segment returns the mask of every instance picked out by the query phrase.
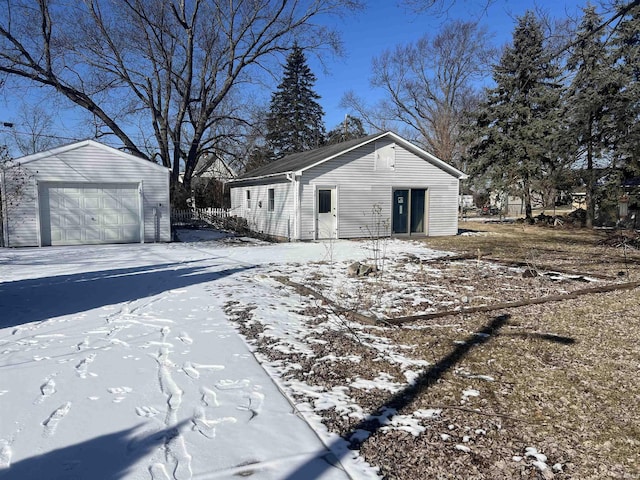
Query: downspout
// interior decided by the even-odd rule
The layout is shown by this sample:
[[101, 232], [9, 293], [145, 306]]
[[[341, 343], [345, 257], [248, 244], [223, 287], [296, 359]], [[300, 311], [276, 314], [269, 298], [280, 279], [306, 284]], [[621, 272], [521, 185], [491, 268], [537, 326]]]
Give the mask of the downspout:
[[5, 198], [6, 194], [5, 185], [5, 178], [4, 171], [0, 169], [0, 235], [0, 247], [8, 247], [8, 224], [5, 223], [5, 217], [6, 213], [5, 208]]
[[293, 197], [293, 214], [290, 214], [289, 219], [289, 241], [292, 241], [292, 239], [299, 240], [297, 233], [298, 227], [299, 197], [297, 190], [297, 184], [295, 174], [292, 172], [288, 172], [286, 175], [287, 180], [291, 182], [292, 193]]

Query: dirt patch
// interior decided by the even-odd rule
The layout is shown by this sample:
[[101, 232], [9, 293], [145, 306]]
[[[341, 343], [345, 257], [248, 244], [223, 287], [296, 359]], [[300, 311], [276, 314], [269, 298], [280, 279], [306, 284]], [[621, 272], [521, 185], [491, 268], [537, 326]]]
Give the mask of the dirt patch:
[[[228, 313], [235, 316], [243, 334], [289, 385], [304, 384], [307, 388], [289, 391], [297, 403], [315, 405], [326, 427], [344, 438], [387, 479], [462, 478], [493, 479], [516, 478], [632, 479], [640, 477], [640, 379], [640, 289], [615, 290], [616, 285], [640, 280], [640, 253], [606, 240], [608, 233], [577, 230], [561, 231], [541, 227], [480, 225], [476, 234], [443, 239], [425, 239], [426, 246], [451, 252], [457, 259], [436, 260], [433, 256], [406, 255], [385, 261], [382, 276], [348, 279], [345, 264], [305, 265], [277, 272], [321, 293], [330, 303], [297, 293], [303, 308], [290, 312], [304, 327], [295, 339], [304, 347], [290, 348], [292, 332], [274, 333], [258, 309], [229, 305]], [[560, 302], [524, 305], [490, 312], [465, 312], [464, 307], [499, 304], [612, 286], [612, 291], [593, 292]], [[377, 319], [430, 313], [460, 308], [460, 312], [446, 317], [417, 319], [402, 326], [370, 325], [347, 318], [348, 309]], [[506, 263], [484, 262], [479, 252]], [[553, 272], [548, 266], [560, 266], [565, 273]], [[524, 275], [527, 269], [537, 272], [535, 276]]]

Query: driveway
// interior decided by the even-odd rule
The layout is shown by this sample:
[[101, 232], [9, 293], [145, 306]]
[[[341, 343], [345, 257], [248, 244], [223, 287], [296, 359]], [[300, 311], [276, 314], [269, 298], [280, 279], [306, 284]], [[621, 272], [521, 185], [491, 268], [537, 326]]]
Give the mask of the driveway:
[[[223, 308], [227, 302], [260, 298], [275, 305], [281, 293], [271, 282], [256, 281], [264, 265], [279, 262], [321, 260], [327, 251], [323, 244], [304, 244], [236, 246], [215, 242], [64, 247], [0, 250], [0, 479], [129, 479], [176, 480], [243, 477], [280, 480], [295, 471], [300, 479], [339, 479], [375, 476], [362, 464], [348, 475], [340, 463], [325, 467], [334, 457], [265, 372], [228, 320]], [[363, 254], [347, 241], [332, 246], [332, 256], [355, 256]], [[287, 315], [289, 310], [274, 308], [273, 315]]]

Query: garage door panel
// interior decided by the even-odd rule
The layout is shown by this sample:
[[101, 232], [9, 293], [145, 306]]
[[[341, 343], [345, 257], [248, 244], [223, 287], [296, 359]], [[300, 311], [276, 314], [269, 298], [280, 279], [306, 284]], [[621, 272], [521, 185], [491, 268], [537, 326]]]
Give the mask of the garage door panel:
[[64, 195], [60, 197], [59, 202], [62, 208], [80, 208], [81, 204], [80, 202], [81, 200], [79, 196], [72, 196]]
[[49, 232], [43, 233], [43, 239], [50, 239], [51, 245], [56, 245], [134, 242], [140, 241], [141, 216], [139, 212], [139, 196], [137, 184], [71, 185], [52, 185], [45, 186], [44, 197], [48, 199], [47, 206], [48, 210], [45, 214], [46, 224], [43, 228], [48, 228]]
[[120, 216], [116, 214], [104, 214], [102, 217], [102, 224], [106, 226], [112, 226], [121, 224], [120, 220]]
[[77, 213], [70, 213], [72, 212], [66, 214], [61, 217], [61, 228], [68, 228], [79, 227], [82, 223], [81, 219], [81, 215]]

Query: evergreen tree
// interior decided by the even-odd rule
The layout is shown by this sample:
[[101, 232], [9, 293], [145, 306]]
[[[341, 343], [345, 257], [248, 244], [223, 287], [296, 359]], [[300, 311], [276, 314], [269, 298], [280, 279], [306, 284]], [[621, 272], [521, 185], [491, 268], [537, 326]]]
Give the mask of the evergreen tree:
[[594, 8], [590, 6], [583, 10], [583, 16], [577, 34], [577, 41], [568, 62], [568, 67], [574, 74], [568, 93], [569, 115], [569, 128], [568, 132], [578, 149], [578, 158], [584, 159], [583, 178], [585, 182], [586, 226], [592, 228], [595, 216], [596, 171], [601, 171], [608, 166], [609, 152], [608, 147], [612, 139], [613, 127], [611, 115], [611, 106], [615, 101], [618, 88], [618, 83], [611, 68], [610, 58], [600, 30], [601, 20]]
[[316, 78], [309, 68], [304, 54], [301, 48], [296, 44], [287, 59], [282, 82], [278, 86], [276, 92], [272, 95], [269, 114], [267, 118], [267, 132], [266, 139], [268, 148], [273, 152], [273, 158], [280, 158], [286, 155], [313, 149], [323, 144], [325, 132], [323, 120], [324, 111], [318, 102], [320, 97], [313, 89]]
[[513, 43], [504, 50], [500, 62], [493, 70], [493, 79], [496, 86], [487, 92], [487, 98], [481, 104], [471, 131], [476, 140], [468, 152], [472, 157], [472, 171], [489, 181], [492, 189], [511, 194], [520, 194], [524, 202], [526, 218], [532, 222], [532, 191], [544, 176], [545, 166], [556, 163], [557, 154], [552, 146], [559, 133], [559, 112], [561, 93], [560, 71], [545, 44], [541, 23], [531, 11], [519, 18], [513, 36]]
[[616, 29], [612, 40], [613, 48], [613, 61], [617, 90], [612, 106], [615, 125], [614, 148], [614, 158], [622, 169], [625, 177], [630, 178], [640, 175], [640, 6], [636, 6], [624, 17]]
[[353, 139], [365, 137], [367, 134], [364, 129], [362, 122], [360, 118], [347, 115], [344, 122], [338, 125], [327, 133], [326, 144], [334, 144]]

